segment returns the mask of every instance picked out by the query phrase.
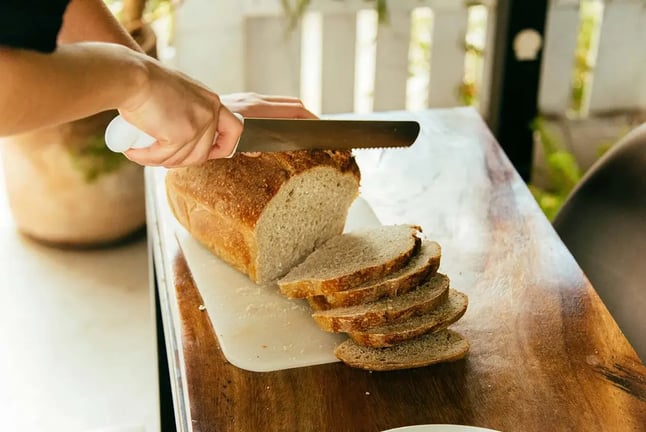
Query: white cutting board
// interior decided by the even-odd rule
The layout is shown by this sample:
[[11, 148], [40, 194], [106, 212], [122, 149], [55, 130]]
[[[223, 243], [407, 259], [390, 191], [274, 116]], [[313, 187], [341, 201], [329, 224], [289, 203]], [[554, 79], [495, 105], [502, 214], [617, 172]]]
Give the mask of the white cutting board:
[[[276, 286], [258, 286], [246, 276], [219, 259], [199, 243], [183, 227], [178, 227], [176, 235], [204, 304], [204, 312], [208, 313], [223, 353], [229, 362], [238, 367], [249, 371], [264, 372], [329, 363], [338, 361], [333, 352], [337, 344], [345, 340], [346, 336], [323, 331], [315, 323], [311, 316], [312, 311], [306, 301], [289, 299], [281, 295]], [[346, 231], [380, 224], [369, 204], [359, 196], [350, 208], [345, 227]]]

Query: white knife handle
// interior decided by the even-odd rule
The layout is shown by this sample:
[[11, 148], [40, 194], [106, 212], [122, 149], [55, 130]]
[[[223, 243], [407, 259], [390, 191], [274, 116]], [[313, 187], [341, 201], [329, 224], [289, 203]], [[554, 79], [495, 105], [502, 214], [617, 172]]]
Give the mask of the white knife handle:
[[126, 121], [122, 116], [118, 115], [108, 125], [105, 132], [105, 141], [108, 148], [113, 152], [122, 153], [132, 148], [147, 148], [157, 141], [155, 138], [145, 133]]
[[[122, 153], [132, 148], [140, 149], [149, 147], [156, 142], [155, 138], [145, 133], [126, 121], [121, 115], [117, 115], [108, 125], [105, 132], [105, 139], [106, 145], [112, 152]], [[244, 119], [242, 115], [238, 113], [233, 114], [244, 124]], [[232, 153], [229, 157], [234, 156], [235, 148]]]

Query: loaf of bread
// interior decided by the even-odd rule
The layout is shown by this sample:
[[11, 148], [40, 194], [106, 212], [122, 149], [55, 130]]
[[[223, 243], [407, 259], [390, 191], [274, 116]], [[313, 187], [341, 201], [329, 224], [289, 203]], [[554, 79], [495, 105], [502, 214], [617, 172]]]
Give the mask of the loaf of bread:
[[280, 153], [264, 153], [257, 157], [237, 155], [230, 159], [212, 160], [198, 166], [170, 169], [166, 177], [166, 187], [169, 205], [176, 219], [200, 242], [220, 258], [247, 275], [256, 283], [266, 283], [281, 277], [327, 240], [342, 233], [349, 207], [358, 194], [360, 178], [359, 169], [350, 152], [340, 151], [300, 151]]
[[441, 256], [441, 246], [435, 242], [421, 239], [421, 227], [413, 225], [392, 225], [367, 228], [343, 234], [349, 206], [358, 195], [360, 176], [359, 169], [349, 152], [313, 151], [309, 152], [267, 153], [254, 158], [239, 155], [227, 160], [213, 160], [199, 166], [173, 169], [166, 175], [166, 188], [170, 207], [177, 220], [199, 241], [220, 258], [247, 275], [256, 283], [276, 282], [286, 297], [307, 299], [314, 310], [312, 316], [322, 330], [347, 333], [350, 338], [336, 347], [335, 355], [348, 365], [371, 370], [388, 370], [418, 367], [463, 358], [469, 350], [469, 343], [464, 337], [446, 328], [464, 315], [468, 303], [467, 296], [450, 288], [449, 278], [437, 272]]

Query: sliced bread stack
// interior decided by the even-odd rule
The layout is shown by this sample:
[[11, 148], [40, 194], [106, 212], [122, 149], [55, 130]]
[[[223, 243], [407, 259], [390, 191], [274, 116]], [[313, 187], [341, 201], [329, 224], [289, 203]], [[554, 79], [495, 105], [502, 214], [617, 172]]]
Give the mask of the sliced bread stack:
[[441, 258], [440, 244], [422, 238], [420, 227], [407, 225], [390, 225], [356, 231], [335, 236], [319, 247], [303, 261], [278, 281], [281, 292], [289, 298], [306, 298], [314, 311], [312, 316], [318, 325], [326, 331], [346, 333], [350, 338], [335, 349], [335, 356], [350, 366], [371, 370], [389, 370], [419, 367], [463, 358], [469, 350], [468, 341], [459, 334], [446, 328], [464, 316], [468, 302], [467, 296], [451, 288], [448, 276], [437, 272]]

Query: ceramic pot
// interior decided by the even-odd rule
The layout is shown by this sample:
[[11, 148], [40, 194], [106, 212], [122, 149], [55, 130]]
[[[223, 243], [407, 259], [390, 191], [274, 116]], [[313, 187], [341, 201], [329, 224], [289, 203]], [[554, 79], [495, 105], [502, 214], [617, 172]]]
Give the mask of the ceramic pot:
[[143, 168], [127, 159], [122, 155], [109, 152], [105, 147], [103, 136], [105, 128], [117, 112], [106, 112], [85, 119], [0, 140], [5, 180], [10, 208], [19, 230], [29, 236], [49, 244], [71, 246], [96, 246], [115, 242], [140, 229], [145, 223], [145, 209]]

